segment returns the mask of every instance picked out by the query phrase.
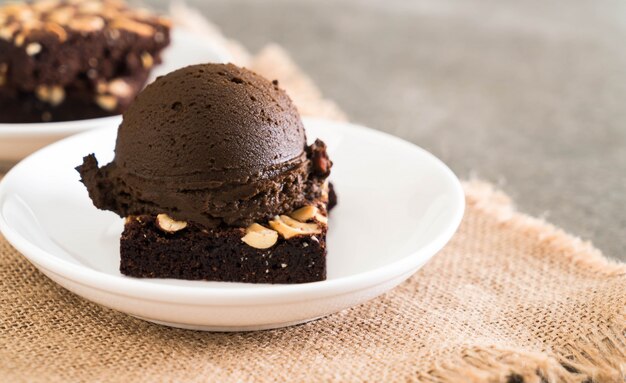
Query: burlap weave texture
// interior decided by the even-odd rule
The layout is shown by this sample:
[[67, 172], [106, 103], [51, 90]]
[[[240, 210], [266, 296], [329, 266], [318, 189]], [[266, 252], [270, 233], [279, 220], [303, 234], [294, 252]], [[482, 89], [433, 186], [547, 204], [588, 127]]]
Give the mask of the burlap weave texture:
[[3, 240], [0, 244], [0, 345], [0, 381], [13, 382], [94, 381], [217, 381], [221, 382], [334, 381], [519, 382], [522, 377], [528, 382], [572, 382], [622, 382], [626, 360], [625, 316], [626, 298], [626, 266], [608, 263], [594, 248], [543, 222], [514, 212], [507, 198], [484, 183], [466, 183], [467, 212], [460, 229], [449, 245], [410, 280], [383, 296], [361, 306], [307, 324], [284, 329], [252, 333], [206, 333], [160, 327], [90, 303], [51, 283]]
[[[129, 381], [309, 382], [326, 381], [370, 382], [391, 381], [462, 382], [624, 382], [626, 377], [626, 265], [608, 262], [595, 248], [540, 220], [516, 212], [508, 198], [483, 182], [466, 182], [467, 211], [461, 227], [449, 245], [413, 277], [389, 293], [370, 302], [314, 322], [290, 328], [252, 333], [205, 333], [168, 328], [148, 323], [85, 301], [45, 278], [0, 236], [0, 382]], [[332, 103], [322, 100], [313, 85], [296, 69], [281, 49], [274, 47], [248, 62], [248, 66], [271, 78], [277, 77], [295, 99], [303, 113], [342, 118], [342, 114]]]

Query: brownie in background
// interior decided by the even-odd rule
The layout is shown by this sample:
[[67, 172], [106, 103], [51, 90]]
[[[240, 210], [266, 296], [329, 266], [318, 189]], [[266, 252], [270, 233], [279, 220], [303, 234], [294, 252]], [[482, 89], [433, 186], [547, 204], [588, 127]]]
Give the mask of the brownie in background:
[[153, 66], [161, 62], [160, 52], [169, 44], [169, 22], [145, 10], [129, 8], [123, 1], [112, 0], [98, 1], [77, 1], [45, 0], [32, 3], [12, 3], [0, 7], [0, 123], [41, 122], [75, 120], [113, 115], [123, 112], [145, 84]]

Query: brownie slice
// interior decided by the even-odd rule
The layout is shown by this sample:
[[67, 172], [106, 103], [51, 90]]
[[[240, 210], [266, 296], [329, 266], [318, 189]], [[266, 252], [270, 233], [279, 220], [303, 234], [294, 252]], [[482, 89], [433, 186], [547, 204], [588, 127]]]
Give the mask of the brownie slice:
[[133, 9], [126, 6], [124, 2], [116, 0], [94, 1], [47, 0], [31, 3], [8, 4], [0, 7], [0, 122], [28, 122], [73, 120], [119, 114], [125, 109], [143, 87], [153, 66], [161, 62], [160, 54], [163, 48], [169, 44], [169, 22], [144, 10]]
[[303, 283], [324, 280], [326, 276], [326, 225], [320, 224], [318, 233], [302, 234], [287, 238], [282, 235], [278, 235], [275, 243], [266, 249], [256, 248], [245, 242], [248, 228], [236, 228], [207, 229], [197, 224], [172, 221], [164, 225], [157, 220], [163, 216], [142, 215], [127, 218], [120, 245], [121, 260], [120, 271], [127, 276], [150, 278], [174, 278], [179, 279], [282, 284]]
[[328, 223], [328, 213], [337, 203], [337, 197], [332, 183], [324, 182], [321, 196], [287, 215], [275, 216], [266, 222], [254, 223], [246, 228], [224, 226], [213, 229], [191, 222], [177, 221], [166, 214], [127, 216], [120, 243], [120, 272], [128, 276], [146, 278], [174, 278], [178, 279], [283, 284], [315, 282], [326, 279], [326, 238]]

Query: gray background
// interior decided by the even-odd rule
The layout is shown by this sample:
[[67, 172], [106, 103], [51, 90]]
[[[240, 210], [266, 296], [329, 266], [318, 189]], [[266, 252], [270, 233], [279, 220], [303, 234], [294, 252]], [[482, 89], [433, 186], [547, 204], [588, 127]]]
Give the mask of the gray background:
[[427, 149], [445, 161], [462, 179], [475, 176], [498, 184], [517, 201], [520, 210], [543, 217], [577, 235], [591, 240], [608, 255], [626, 260], [626, 2], [601, 0], [524, 1], [484, 0], [291, 1], [212, 0], [188, 2], [200, 9], [230, 37], [237, 39], [254, 52], [270, 41], [284, 46], [303, 69], [315, 80], [326, 96], [334, 99], [353, 121], [400, 136]]

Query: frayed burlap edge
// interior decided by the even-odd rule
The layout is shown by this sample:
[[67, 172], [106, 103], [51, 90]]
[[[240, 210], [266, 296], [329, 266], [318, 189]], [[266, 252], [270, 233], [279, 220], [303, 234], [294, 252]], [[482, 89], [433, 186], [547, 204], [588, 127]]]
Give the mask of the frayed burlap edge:
[[[530, 352], [494, 347], [489, 348], [475, 347], [465, 349], [457, 356], [432, 366], [432, 368], [420, 374], [417, 379], [424, 382], [456, 382], [559, 383], [583, 383], [626, 382], [626, 308], [622, 308], [615, 319], [614, 324], [598, 329], [592, 334], [581, 334], [578, 342], [547, 352]], [[474, 180], [463, 183], [466, 196], [466, 203], [483, 212], [497, 218], [504, 225], [510, 225], [535, 236], [538, 241], [550, 246], [559, 252], [559, 256], [572, 261], [576, 266], [586, 268], [597, 274], [609, 276], [626, 275], [626, 264], [609, 260], [589, 242], [569, 234], [546, 221], [517, 212], [510, 197], [487, 182]]]
[[546, 382], [551, 383], [586, 383], [623, 382], [626, 377], [626, 349], [624, 335], [612, 328], [605, 336], [599, 335], [572, 348], [567, 356], [560, 356], [555, 353], [535, 353], [499, 348], [470, 348], [463, 350], [458, 358], [450, 360], [435, 366], [418, 377], [421, 382], [477, 382], [538, 383]]

